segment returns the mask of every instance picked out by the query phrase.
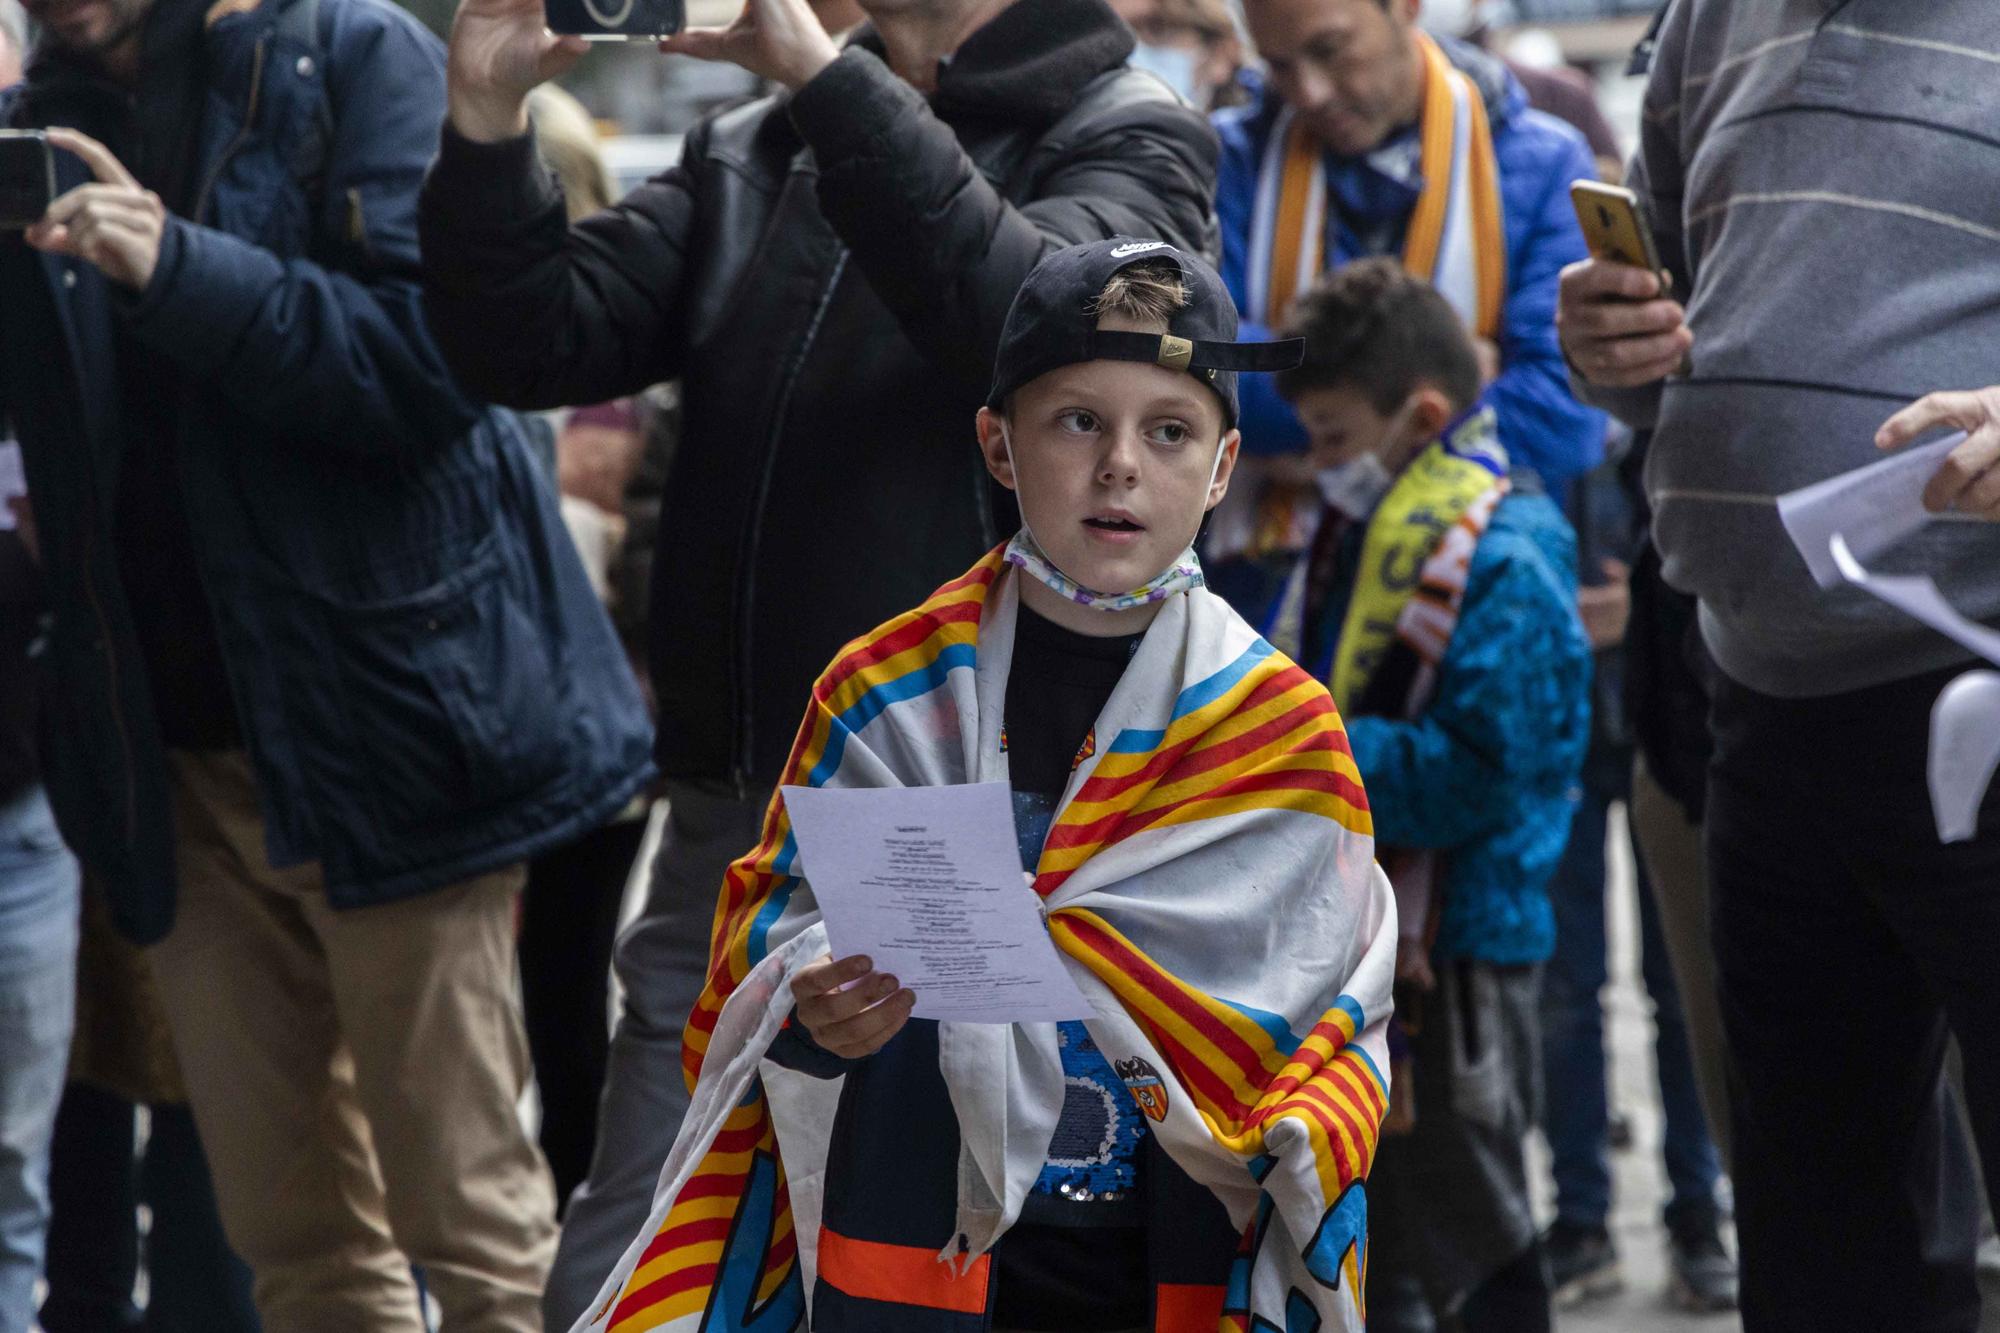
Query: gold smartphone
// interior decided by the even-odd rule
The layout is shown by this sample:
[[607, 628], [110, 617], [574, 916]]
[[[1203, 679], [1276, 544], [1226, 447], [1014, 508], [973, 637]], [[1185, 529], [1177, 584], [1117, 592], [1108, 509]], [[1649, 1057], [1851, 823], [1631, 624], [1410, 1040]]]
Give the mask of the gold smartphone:
[[1575, 180], [1570, 188], [1573, 206], [1591, 254], [1597, 258], [1638, 266], [1661, 275], [1663, 287], [1668, 280], [1649, 228], [1640, 210], [1637, 195], [1629, 189], [1588, 179]]

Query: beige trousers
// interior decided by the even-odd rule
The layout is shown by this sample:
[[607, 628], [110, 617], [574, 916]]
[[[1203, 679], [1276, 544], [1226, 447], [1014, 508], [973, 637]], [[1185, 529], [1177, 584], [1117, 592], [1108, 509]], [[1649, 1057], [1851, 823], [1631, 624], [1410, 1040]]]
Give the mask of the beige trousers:
[[441, 1305], [446, 1333], [541, 1333], [539, 1298], [556, 1237], [552, 1181], [515, 1111], [529, 1071], [515, 971], [514, 909], [525, 872], [515, 867], [407, 900], [340, 912], [329, 907], [317, 865], [275, 870], [267, 861], [253, 777], [245, 754], [172, 755], [180, 888], [174, 930], [149, 951], [212, 1171], [226, 1234], [255, 1274], [255, 1299], [268, 1333], [423, 1333], [412, 1264]]

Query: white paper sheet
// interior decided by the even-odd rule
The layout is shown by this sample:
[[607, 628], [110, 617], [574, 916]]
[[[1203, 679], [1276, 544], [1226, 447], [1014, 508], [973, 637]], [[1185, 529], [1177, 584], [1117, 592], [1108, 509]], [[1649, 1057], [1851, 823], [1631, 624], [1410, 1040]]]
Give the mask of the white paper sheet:
[[2000, 673], [1974, 669], [1956, 678], [1942, 691], [1933, 708], [1928, 769], [1929, 784], [1940, 841], [1948, 843], [1970, 840], [1976, 832], [1979, 809], [2000, 760]]
[[17, 526], [13, 508], [9, 502], [12, 498], [26, 495], [25, 473], [19, 445], [11, 439], [0, 439], [0, 531], [11, 531]]
[[784, 800], [798, 844], [800, 868], [818, 900], [834, 957], [867, 954], [878, 972], [892, 974], [915, 995], [914, 1017], [951, 1021], [1004, 1023], [1082, 1019], [1093, 1010], [1071, 977], [1044, 924], [1036, 895], [1023, 879], [1007, 784], [987, 783], [936, 787], [854, 789], [783, 787]]
[[1829, 550], [1841, 577], [1993, 662], [2000, 665], [2000, 633], [1959, 613], [1944, 597], [1934, 581], [1927, 576], [1874, 574], [1861, 565], [1842, 534], [1837, 533], [1829, 540]]
[[1836, 586], [1843, 576], [1830, 555], [1831, 538], [1842, 534], [1856, 559], [1869, 560], [1935, 519], [1953, 516], [1932, 514], [1922, 506], [1922, 492], [1948, 453], [1967, 437], [1961, 431], [1926, 445], [1892, 454], [1880, 461], [1780, 496], [1776, 501], [1781, 520], [1820, 588]]

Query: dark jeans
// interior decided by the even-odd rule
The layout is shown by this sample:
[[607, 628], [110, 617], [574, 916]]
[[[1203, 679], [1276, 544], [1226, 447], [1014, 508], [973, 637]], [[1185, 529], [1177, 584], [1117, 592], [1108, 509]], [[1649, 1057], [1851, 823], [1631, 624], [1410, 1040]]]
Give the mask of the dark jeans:
[[1948, 1025], [1963, 1048], [1966, 1102], [1991, 1183], [2000, 1180], [2000, 785], [1987, 792], [1974, 840], [1941, 846], [1931, 812], [1925, 773], [1930, 709], [1953, 670], [1836, 696], [1778, 700], [1718, 679], [1706, 830], [1723, 1020], [1731, 1054], [1737, 1217], [1746, 1331], [1973, 1330], [1980, 1316], [1972, 1262], [1979, 1221], [1971, 1168], [1940, 1076]]
[[1455, 1321], [1440, 1322], [1427, 1303], [1422, 1286], [1412, 1273], [1371, 1274], [1368, 1290], [1367, 1333], [1439, 1333], [1441, 1326], [1462, 1333], [1547, 1333], [1552, 1328], [1551, 1291], [1545, 1256], [1538, 1240], [1468, 1294], [1460, 1306]]
[[554, 1176], [559, 1213], [587, 1174], [595, 1142], [599, 1100], [605, 1077], [610, 1035], [609, 986], [611, 957], [623, 894], [647, 829], [643, 818], [610, 823], [529, 863], [518, 951], [522, 977], [524, 1020], [542, 1108], [539, 1142]]
[[[1556, 918], [1556, 950], [1544, 969], [1541, 1003], [1545, 1089], [1544, 1126], [1552, 1154], [1558, 1219], [1578, 1226], [1603, 1227], [1612, 1203], [1612, 1175], [1608, 1151], [1609, 1112], [1602, 991], [1608, 979], [1606, 917], [1608, 811], [1613, 801], [1629, 799], [1629, 765], [1605, 765], [1626, 778], [1619, 791], [1588, 783], [1574, 818], [1569, 846], [1548, 887]], [[1672, 1193], [1667, 1215], [1713, 1212], [1720, 1162], [1706, 1125], [1690, 1053], [1686, 1025], [1651, 883], [1635, 846], [1642, 977], [1655, 1009], [1655, 1056], [1664, 1116], [1663, 1154]]]
[[[48, 1293], [39, 1313], [45, 1333], [95, 1333], [142, 1328], [151, 1333], [257, 1333], [260, 1324], [251, 1301], [251, 1274], [225, 1242], [205, 1159], [189, 1109], [184, 1104], [151, 1107], [151, 1131], [141, 1159], [135, 1164], [135, 1108], [132, 1102], [86, 1084], [71, 1083], [57, 1117], [51, 1172], [52, 1215], [47, 1256]], [[153, 1217], [144, 1249], [150, 1296], [143, 1317], [132, 1298], [141, 1257], [136, 1208], [144, 1202]]]

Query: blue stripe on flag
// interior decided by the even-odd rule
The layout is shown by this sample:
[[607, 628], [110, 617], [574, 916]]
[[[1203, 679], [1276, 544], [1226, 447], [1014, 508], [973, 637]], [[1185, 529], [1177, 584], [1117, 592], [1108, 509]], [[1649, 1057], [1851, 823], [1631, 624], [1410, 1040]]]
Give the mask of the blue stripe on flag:
[[[1274, 652], [1271, 645], [1260, 638], [1254, 642], [1231, 664], [1202, 681], [1186, 688], [1178, 696], [1168, 725], [1197, 711], [1220, 698], [1238, 683], [1260, 662]], [[1126, 729], [1108, 747], [1110, 753], [1148, 753], [1160, 747], [1166, 731]]]
[[820, 786], [838, 770], [848, 736], [861, 730], [893, 704], [924, 695], [942, 685], [951, 670], [976, 666], [976, 644], [960, 643], [947, 646], [927, 665], [873, 687], [851, 706], [833, 719], [822, 758], [808, 776], [804, 785]]
[[1286, 1020], [1277, 1014], [1261, 1010], [1218, 996], [1216, 998], [1256, 1024], [1272, 1039], [1275, 1049], [1288, 1059], [1297, 1050], [1300, 1040], [1293, 1032]]

